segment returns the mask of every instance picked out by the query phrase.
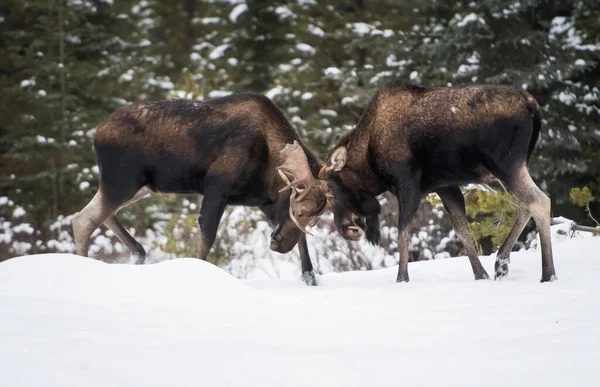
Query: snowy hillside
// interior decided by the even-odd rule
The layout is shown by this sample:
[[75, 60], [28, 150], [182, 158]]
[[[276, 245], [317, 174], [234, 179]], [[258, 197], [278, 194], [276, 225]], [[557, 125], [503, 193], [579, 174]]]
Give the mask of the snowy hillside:
[[[1, 385], [15, 387], [60, 386], [310, 386], [592, 386], [597, 384], [598, 355], [600, 351], [600, 238], [573, 238], [554, 244], [558, 282], [539, 284], [541, 265], [538, 251], [514, 253], [508, 280], [474, 282], [467, 258], [460, 258], [412, 263], [409, 267], [412, 283], [394, 284], [396, 268], [319, 276], [319, 288], [307, 288], [298, 280], [241, 281], [204, 261], [181, 259], [148, 266], [112, 265], [72, 255], [40, 255], [17, 258], [0, 263], [0, 369]], [[493, 257], [482, 257], [485, 268], [492, 274]]]

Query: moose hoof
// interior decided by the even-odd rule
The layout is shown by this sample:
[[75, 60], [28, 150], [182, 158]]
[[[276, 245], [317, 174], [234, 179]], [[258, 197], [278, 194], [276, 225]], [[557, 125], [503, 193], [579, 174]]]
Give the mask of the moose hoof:
[[133, 259], [135, 264], [138, 265], [143, 265], [145, 262], [146, 257], [144, 253], [144, 255], [137, 255], [137, 254], [132, 256]]
[[140, 243], [136, 243], [132, 251], [132, 257], [135, 263], [135, 264], [139, 265], [144, 264], [146, 257], [146, 252], [142, 245]]
[[307, 271], [302, 274], [302, 281], [308, 286], [317, 286], [317, 283], [315, 275], [313, 271]]
[[475, 274], [475, 280], [489, 280], [490, 278], [486, 271], [484, 270], [483, 272]]
[[403, 277], [398, 276], [396, 280], [397, 283], [405, 283], [409, 282], [409, 278], [407, 274], [406, 276], [401, 276]]
[[553, 272], [553, 274], [546, 276], [542, 276], [541, 283], [548, 282], [552, 282], [558, 280], [558, 278]]
[[509, 270], [508, 266], [509, 260], [508, 258], [498, 258], [495, 263], [495, 275], [494, 279], [496, 280], [500, 280], [508, 276]]

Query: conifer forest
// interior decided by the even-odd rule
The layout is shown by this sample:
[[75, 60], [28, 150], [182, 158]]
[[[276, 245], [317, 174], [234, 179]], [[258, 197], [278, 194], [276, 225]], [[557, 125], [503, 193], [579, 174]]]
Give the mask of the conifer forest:
[[[537, 185], [551, 198], [553, 217], [563, 216], [583, 226], [597, 227], [594, 216], [600, 219], [600, 175], [600, 0], [483, 0], [479, 1], [419, 0], [6, 0], [0, 2], [0, 260], [30, 254], [74, 251], [71, 220], [88, 203], [98, 188], [98, 170], [92, 145], [96, 126], [109, 114], [124, 105], [174, 98], [207, 100], [239, 92], [263, 93], [278, 105], [313, 152], [323, 161], [339, 139], [353, 128], [370, 98], [380, 86], [392, 81], [439, 86], [487, 83], [515, 84], [531, 93], [542, 107], [542, 136], [528, 166]], [[148, 263], [197, 255], [199, 197], [191, 195], [153, 195], [120, 211], [118, 216], [148, 251]], [[299, 265], [297, 248], [285, 256], [269, 251], [270, 230], [261, 213], [252, 208], [228, 207], [223, 217], [209, 260], [240, 278], [249, 278], [256, 269], [271, 273], [269, 262], [287, 260], [294, 269]], [[398, 264], [395, 198], [384, 195], [379, 199], [383, 206], [381, 247], [343, 240], [335, 230], [331, 215], [326, 213], [312, 229], [309, 246], [318, 273], [382, 268]], [[501, 184], [464, 186], [471, 231], [481, 255], [495, 252], [513, 225], [517, 206]], [[465, 254], [437, 197], [424, 199], [412, 226], [411, 260], [446, 259]], [[93, 254], [106, 262], [129, 261], [129, 253], [108, 229], [98, 229], [93, 235]], [[518, 241], [517, 250], [536, 242], [533, 220]]]

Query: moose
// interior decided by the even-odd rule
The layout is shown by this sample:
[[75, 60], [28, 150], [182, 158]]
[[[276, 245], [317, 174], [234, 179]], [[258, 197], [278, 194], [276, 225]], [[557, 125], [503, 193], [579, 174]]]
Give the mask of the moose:
[[240, 93], [203, 102], [188, 100], [168, 100], [123, 107], [109, 115], [97, 128], [94, 140], [94, 145], [100, 178], [98, 191], [86, 207], [75, 216], [72, 223], [77, 255], [87, 256], [91, 233], [102, 224], [110, 229], [137, 259], [136, 263], [143, 264], [147, 252], [122, 225], [116, 215], [117, 211], [151, 193], [202, 194], [203, 200], [198, 219], [200, 230], [199, 258], [205, 260], [215, 239], [218, 226], [226, 205], [256, 206], [263, 211], [273, 229], [269, 248], [283, 254], [299, 244], [303, 280], [309, 285], [316, 285], [306, 240], [305, 230], [311, 219], [324, 212], [327, 202], [323, 190], [324, 183], [315, 179], [323, 164], [302, 142], [297, 133], [279, 108], [265, 96], [249, 93]]
[[380, 237], [379, 222], [380, 204], [375, 197], [388, 190], [397, 197], [399, 207], [398, 226], [399, 266], [397, 282], [409, 282], [408, 268], [409, 248], [409, 224], [417, 210], [422, 196], [434, 192], [439, 195], [453, 227], [468, 256], [476, 280], [489, 278], [478, 257], [469, 231], [464, 198], [459, 186], [469, 183], [484, 183], [494, 179], [500, 180], [514, 196], [518, 204], [518, 217], [507, 238], [500, 247], [495, 260], [495, 280], [507, 276], [511, 250], [529, 220], [532, 216], [540, 234], [542, 262], [542, 282], [556, 280], [550, 234], [551, 215], [550, 200], [535, 184], [528, 171], [528, 162], [540, 135], [541, 125], [540, 106], [530, 94], [516, 87], [507, 85], [475, 85], [460, 87], [432, 87], [411, 85], [395, 82], [383, 86], [368, 103], [355, 128], [343, 138], [330, 153], [318, 178], [327, 180], [329, 200], [338, 232], [346, 239], [356, 241], [364, 234], [370, 243], [378, 245]]

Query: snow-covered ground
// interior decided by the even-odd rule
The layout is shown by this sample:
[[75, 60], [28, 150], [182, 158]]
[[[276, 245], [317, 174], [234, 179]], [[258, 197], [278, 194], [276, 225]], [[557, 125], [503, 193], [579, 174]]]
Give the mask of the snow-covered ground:
[[[502, 281], [474, 281], [466, 257], [409, 264], [411, 283], [395, 285], [396, 268], [318, 276], [320, 287], [307, 288], [298, 280], [240, 281], [208, 263], [191, 259], [181, 259], [143, 266], [108, 264], [72, 255], [41, 255], [16, 258], [0, 263], [0, 385], [9, 387], [92, 386], [441, 386], [597, 386], [600, 354], [600, 237], [568, 239], [554, 244], [558, 282], [540, 284], [541, 266], [539, 252], [530, 251], [513, 254], [510, 277]], [[493, 273], [493, 257], [481, 258], [488, 272]]]

